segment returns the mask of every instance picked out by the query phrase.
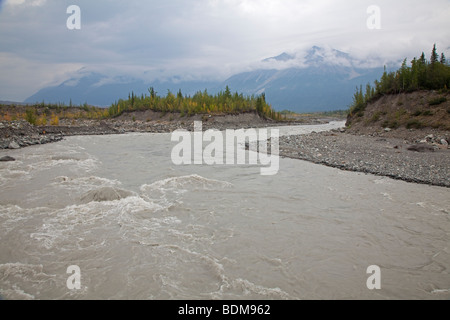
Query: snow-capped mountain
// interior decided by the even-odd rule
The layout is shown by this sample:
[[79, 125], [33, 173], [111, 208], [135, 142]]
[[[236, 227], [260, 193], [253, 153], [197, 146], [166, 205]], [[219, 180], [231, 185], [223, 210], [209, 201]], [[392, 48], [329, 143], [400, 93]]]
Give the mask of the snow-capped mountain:
[[30, 103], [46, 101], [51, 102], [61, 102], [77, 104], [87, 103], [100, 106], [107, 106], [121, 98], [127, 98], [131, 91], [137, 94], [147, 93], [147, 89], [152, 85], [160, 95], [165, 95], [168, 89], [176, 93], [180, 88], [184, 94], [193, 94], [197, 91], [206, 89], [212, 94], [224, 89], [228, 85], [231, 90], [248, 95], [266, 93], [267, 100], [277, 110], [289, 109], [298, 112], [306, 112], [345, 109], [351, 103], [353, 94], [357, 86], [372, 83], [382, 75], [383, 67], [371, 68], [358, 67], [363, 64], [348, 54], [337, 50], [318, 47], [313, 47], [305, 53], [283, 53], [275, 57], [265, 59], [256, 64], [253, 71], [245, 72], [234, 75], [222, 82], [216, 81], [185, 81], [175, 78], [170, 80], [146, 82], [142, 80], [132, 79], [121, 77], [110, 77], [98, 73], [82, 70], [66, 81], [57, 86], [44, 88], [24, 101]]
[[[313, 47], [303, 57], [285, 53], [279, 56], [263, 60], [263, 63], [269, 64], [268, 68], [263, 67], [254, 71], [242, 73], [231, 77], [225, 82], [234, 90], [238, 90], [246, 94], [260, 94], [265, 92], [268, 101], [278, 109], [287, 109], [304, 112], [344, 109], [350, 105], [356, 87], [370, 83], [381, 77], [384, 68], [360, 68], [358, 60], [354, 59], [348, 54], [332, 49], [328, 50], [320, 47]], [[285, 63], [291, 64], [286, 68], [282, 68]]]

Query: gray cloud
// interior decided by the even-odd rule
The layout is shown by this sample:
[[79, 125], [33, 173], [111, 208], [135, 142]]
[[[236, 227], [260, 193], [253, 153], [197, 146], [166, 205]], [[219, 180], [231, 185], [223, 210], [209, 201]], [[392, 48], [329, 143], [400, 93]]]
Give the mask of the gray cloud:
[[[450, 31], [450, 5], [448, 0], [432, 0], [425, 2], [417, 0], [379, 1], [353, 0], [342, 1], [322, 0], [318, 1], [280, 0], [182, 0], [154, 1], [60, 0], [8, 0], [3, 4], [0, 15], [0, 99], [24, 99], [39, 88], [69, 76], [70, 72], [82, 67], [111, 75], [120, 74], [149, 79], [177, 74], [192, 78], [224, 78], [232, 73], [257, 67], [262, 59], [284, 52], [300, 53], [315, 45], [332, 47], [352, 54], [360, 59], [383, 62], [416, 56], [423, 50], [430, 51], [433, 43], [437, 42], [439, 51], [449, 47]], [[82, 30], [71, 31], [66, 28], [66, 8], [74, 3], [81, 7]], [[367, 17], [367, 6], [377, 4], [381, 9], [382, 30], [369, 30], [366, 25]]]

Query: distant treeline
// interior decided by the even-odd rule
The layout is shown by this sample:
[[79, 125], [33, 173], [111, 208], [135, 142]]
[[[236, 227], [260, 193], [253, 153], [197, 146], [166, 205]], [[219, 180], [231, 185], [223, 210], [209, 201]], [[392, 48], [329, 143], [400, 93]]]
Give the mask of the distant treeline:
[[390, 94], [395, 94], [407, 92], [413, 92], [419, 90], [442, 90], [447, 91], [450, 86], [450, 66], [443, 52], [439, 57], [437, 52], [436, 45], [434, 45], [431, 55], [430, 61], [427, 60], [423, 52], [419, 59], [415, 57], [411, 62], [411, 66], [408, 66], [407, 59], [404, 60], [400, 69], [394, 72], [387, 72], [386, 67], [380, 80], [376, 80], [373, 87], [368, 83], [364, 94], [363, 87], [357, 88], [353, 98], [353, 102], [350, 108], [350, 115], [354, 115], [363, 112], [368, 103], [378, 98], [383, 95]]
[[63, 103], [45, 103], [44, 101], [41, 103], [37, 103], [33, 105], [4, 105], [0, 104], [0, 121], [6, 121], [8, 122], [22, 120], [26, 120], [31, 124], [40, 126], [53, 125], [58, 126], [60, 119], [72, 120], [83, 119], [89, 119], [96, 120], [108, 118], [109, 114], [108, 110], [98, 107], [90, 106], [86, 103], [79, 106], [67, 105]]
[[149, 94], [135, 95], [133, 91], [129, 96], [127, 100], [120, 100], [109, 107], [109, 116], [114, 117], [120, 115], [125, 112], [150, 110], [163, 113], [179, 113], [182, 117], [187, 116], [187, 117], [198, 114], [217, 114], [221, 113], [230, 114], [236, 114], [250, 112], [256, 112], [262, 117], [277, 120], [282, 120], [283, 116], [282, 114], [273, 110], [271, 106], [267, 104], [264, 93], [259, 96], [246, 96], [236, 93], [232, 94], [228, 86], [224, 90], [215, 95], [211, 95], [205, 89], [204, 93], [200, 91], [191, 97], [182, 94], [181, 90], [175, 95], [169, 89], [165, 97], [159, 96], [152, 86], [148, 90]]

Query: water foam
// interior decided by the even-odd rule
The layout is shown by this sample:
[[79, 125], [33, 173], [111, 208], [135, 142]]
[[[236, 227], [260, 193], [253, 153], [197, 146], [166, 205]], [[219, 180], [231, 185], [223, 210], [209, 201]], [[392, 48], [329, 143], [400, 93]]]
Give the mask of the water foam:
[[186, 176], [172, 177], [157, 181], [151, 184], [145, 184], [140, 187], [141, 197], [148, 201], [157, 203], [166, 209], [168, 209], [178, 204], [182, 203], [182, 198], [185, 193], [192, 191], [201, 191], [203, 190], [208, 191], [220, 189], [219, 190], [233, 187], [232, 183], [205, 178], [196, 174]]
[[35, 299], [34, 295], [26, 291], [29, 288], [43, 287], [44, 286], [54, 282], [55, 277], [44, 273], [44, 269], [43, 265], [37, 265], [18, 263], [8, 263], [0, 265], [0, 294], [7, 299]]
[[20, 161], [15, 161], [17, 162], [12, 162], [4, 164], [0, 167], [0, 185], [5, 185], [12, 181], [18, 181], [16, 180], [25, 181], [30, 180], [31, 178], [28, 173], [30, 172], [31, 168], [25, 165]]
[[99, 167], [101, 163], [97, 158], [91, 157], [85, 159], [81, 159], [73, 157], [47, 157], [43, 159], [40, 156], [39, 161], [29, 165], [32, 171], [39, 172], [55, 168], [56, 167], [62, 167], [66, 166], [74, 170], [79, 170], [84, 173], [93, 171]]
[[[183, 258], [178, 253], [178, 256], [186, 261], [190, 261], [197, 266], [202, 266], [210, 272], [211, 279], [216, 279], [216, 283], [209, 283], [207, 287], [214, 287], [218, 288], [209, 292], [199, 292], [198, 294], [203, 295], [213, 299], [232, 299], [246, 297], [264, 299], [293, 299], [290, 295], [279, 288], [269, 288], [262, 285], [255, 284], [248, 280], [240, 278], [234, 278], [228, 275], [222, 261], [229, 261], [226, 257], [220, 260], [205, 253], [200, 253], [187, 248], [181, 247], [177, 245], [163, 245], [158, 248], [169, 250], [171, 257], [177, 252], [182, 254], [186, 254], [187, 258]], [[166, 277], [163, 280], [165, 285], [173, 288], [179, 293], [184, 293], [182, 283]], [[190, 292], [186, 294], [192, 294]]]
[[179, 189], [188, 187], [190, 189], [209, 189], [213, 187], [228, 188], [233, 186], [231, 183], [223, 181], [216, 180], [205, 178], [201, 176], [196, 174], [192, 174], [192, 175], [177, 177], [168, 178], [163, 180], [157, 181], [149, 185], [145, 185], [141, 187], [142, 192], [148, 189]]
[[46, 249], [58, 248], [68, 250], [77, 249], [84, 246], [79, 243], [84, 243], [85, 238], [91, 239], [92, 246], [97, 246], [102, 243], [100, 238], [96, 239], [94, 236], [95, 232], [109, 234], [108, 232], [114, 229], [112, 226], [117, 225], [127, 230], [124, 232], [138, 232], [145, 227], [139, 218], [139, 214], [148, 216], [162, 208], [158, 205], [144, 200], [136, 195], [132, 195], [118, 200], [98, 202], [94, 201], [90, 201], [84, 204], [72, 205], [49, 213], [49, 217], [44, 219], [42, 226], [35, 232], [29, 236]]

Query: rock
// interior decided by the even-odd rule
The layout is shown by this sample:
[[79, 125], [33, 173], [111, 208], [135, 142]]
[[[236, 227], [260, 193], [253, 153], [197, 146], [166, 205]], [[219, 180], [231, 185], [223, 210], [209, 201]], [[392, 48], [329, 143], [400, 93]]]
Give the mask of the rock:
[[0, 158], [0, 162], [12, 162], [17, 160], [9, 156], [5, 156], [5, 157]]
[[128, 191], [114, 188], [110, 187], [106, 187], [90, 191], [85, 194], [81, 199], [82, 204], [87, 204], [91, 202], [105, 202], [118, 200], [123, 199], [129, 197], [133, 195], [133, 193]]
[[384, 131], [386, 132], [390, 132], [393, 130], [389, 128], [385, 128]]
[[441, 141], [441, 145], [445, 146], [449, 146], [449, 144], [447, 140], [445, 139], [441, 139], [440, 143]]
[[408, 148], [407, 150], [411, 151], [420, 152], [433, 152], [436, 150], [432, 147], [424, 144], [417, 144], [419, 145], [414, 145]]
[[19, 149], [20, 147], [20, 145], [15, 141], [11, 141], [8, 147], [10, 149]]

